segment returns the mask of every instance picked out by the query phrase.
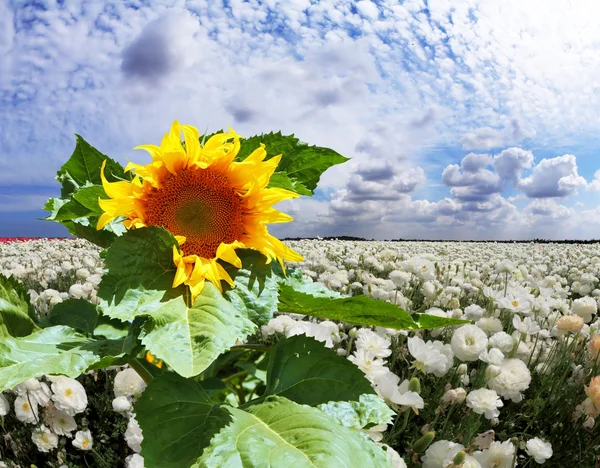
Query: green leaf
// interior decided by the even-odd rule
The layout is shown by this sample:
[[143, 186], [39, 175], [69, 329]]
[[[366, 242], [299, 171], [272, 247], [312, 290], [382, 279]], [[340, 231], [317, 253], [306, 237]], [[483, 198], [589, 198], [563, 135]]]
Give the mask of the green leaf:
[[287, 276], [278, 279], [280, 285], [286, 285], [291, 287], [298, 292], [302, 292], [318, 297], [338, 298], [342, 297], [341, 294], [328, 288], [322, 284], [310, 282], [303, 278], [303, 273], [301, 269], [295, 269], [287, 272]]
[[257, 282], [253, 281], [253, 273], [246, 270], [238, 270], [235, 275], [234, 280], [235, 287], [225, 291], [224, 295], [237, 310], [241, 311], [253, 322], [259, 326], [265, 325], [273, 317], [273, 313], [277, 310], [278, 292], [278, 286], [276, 281], [271, 277], [265, 277], [262, 290]]
[[49, 312], [46, 319], [49, 325], [53, 326], [58, 325], [65, 325], [84, 333], [92, 334], [97, 325], [99, 314], [97, 306], [84, 299], [68, 299], [55, 305]]
[[271, 177], [269, 181], [268, 188], [280, 188], [292, 191], [301, 195], [312, 196], [313, 192], [305, 187], [302, 183], [294, 179], [290, 179], [286, 172], [275, 172]]
[[420, 329], [442, 328], [448, 326], [458, 326], [471, 323], [471, 321], [467, 320], [454, 319], [441, 317], [430, 314], [413, 314], [414, 319]]
[[310, 146], [300, 142], [294, 135], [285, 136], [278, 132], [250, 137], [241, 141], [241, 148], [235, 160], [242, 161], [263, 143], [267, 154], [267, 159], [280, 154], [282, 158], [277, 168], [277, 173], [286, 175], [287, 181], [280, 175], [275, 178], [274, 184], [284, 184], [287, 189], [291, 185], [297, 193], [305, 195], [313, 195], [322, 174], [330, 167], [344, 162], [349, 159], [330, 149], [316, 146]]
[[19, 337], [28, 335], [38, 328], [34, 321], [34, 312], [29, 300], [29, 295], [22, 284], [14, 278], [0, 275], [0, 327], [4, 326], [10, 335], [14, 337]]
[[420, 322], [416, 322], [409, 313], [390, 303], [374, 299], [364, 295], [349, 297], [332, 298], [328, 297], [318, 297], [296, 290], [291, 286], [284, 284], [280, 284], [280, 290], [278, 311], [283, 312], [301, 314], [312, 316], [324, 319], [337, 320], [357, 325], [370, 326], [377, 326], [387, 328], [413, 330], [458, 325], [469, 323], [462, 320], [438, 317], [434, 320], [418, 316]]
[[270, 397], [263, 403], [250, 407], [248, 412], [235, 408], [227, 408], [233, 417], [233, 421], [215, 436], [194, 467], [213, 468], [236, 468], [265, 466], [274, 467], [314, 468], [331, 467], [358, 468], [371, 467], [391, 467], [391, 462], [384, 450], [352, 430], [342, 426], [334, 419], [317, 409], [298, 404], [281, 397]]
[[159, 467], [187, 468], [195, 462], [209, 444], [212, 437], [231, 421], [231, 417], [228, 411], [213, 402], [201, 382], [185, 379], [173, 373], [167, 373], [154, 379], [148, 386], [135, 406], [136, 417], [144, 434], [142, 449], [145, 465], [150, 468]]
[[131, 180], [131, 173], [124, 173], [124, 168], [118, 163], [100, 152], [89, 144], [81, 136], [76, 135], [77, 142], [74, 152], [67, 162], [63, 165], [57, 173], [57, 179], [62, 185], [61, 197], [65, 198], [79, 188], [89, 184], [96, 185], [101, 185], [100, 169], [103, 161], [107, 160], [105, 174], [107, 180], [112, 182], [120, 180]]
[[150, 319], [144, 326], [141, 336], [142, 343], [152, 354], [166, 362], [173, 370], [185, 377], [197, 376], [208, 367], [219, 355], [256, 330], [256, 326], [250, 321], [243, 311], [238, 309], [223, 297], [212, 283], [206, 282], [202, 292], [195, 300], [192, 308], [188, 307], [182, 297], [168, 301], [150, 313]]
[[98, 340], [85, 337], [67, 326], [57, 326], [41, 329], [27, 336], [17, 338], [10, 336], [5, 326], [0, 326], [0, 392], [11, 388], [30, 378], [35, 378], [44, 375], [54, 375], [59, 374], [74, 378], [100, 362], [104, 362], [104, 367], [113, 363], [115, 359], [129, 352], [134, 340]]
[[98, 217], [103, 213], [98, 203], [98, 198], [108, 198], [102, 185], [91, 185], [80, 188], [74, 191], [69, 199], [50, 199], [44, 208], [52, 213], [45, 219], [59, 222], [66, 221], [77, 220], [80, 218]]
[[279, 341], [270, 353], [267, 375], [267, 386], [265, 395], [276, 395], [285, 397], [298, 403], [314, 406], [331, 401], [354, 400], [358, 401], [361, 394], [375, 394], [373, 388], [360, 369], [346, 358], [339, 355], [311, 337], [304, 335], [298, 335]]
[[385, 401], [376, 395], [370, 394], [365, 394], [359, 396], [359, 401], [332, 401], [325, 404], [318, 405], [318, 408], [335, 419], [341, 424], [347, 427], [357, 430], [365, 429], [382, 424], [391, 424], [396, 414], [385, 402]]
[[130, 230], [114, 241], [107, 251], [104, 260], [106, 271], [99, 286], [98, 296], [102, 299], [101, 306], [105, 314], [113, 318], [128, 321], [139, 315], [151, 314], [154, 308], [161, 307], [161, 303], [185, 292], [183, 285], [177, 289], [172, 288], [176, 270], [173, 260], [173, 246], [178, 244], [172, 234], [160, 227], [153, 227]]
[[97, 230], [96, 227], [98, 221], [98, 217], [93, 216], [88, 218], [81, 218], [71, 221], [63, 221], [61, 222], [68, 230], [74, 236], [85, 239], [100, 247], [105, 248], [111, 245], [117, 237], [116, 234], [106, 229], [101, 230]]

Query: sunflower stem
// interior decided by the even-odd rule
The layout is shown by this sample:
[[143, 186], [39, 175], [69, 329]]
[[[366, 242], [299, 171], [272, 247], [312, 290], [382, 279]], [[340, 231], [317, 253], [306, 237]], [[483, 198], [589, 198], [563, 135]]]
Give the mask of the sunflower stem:
[[153, 379], [152, 375], [143, 365], [137, 358], [132, 358], [129, 362], [130, 367], [135, 370], [138, 374], [144, 381], [145, 383], [149, 384]]

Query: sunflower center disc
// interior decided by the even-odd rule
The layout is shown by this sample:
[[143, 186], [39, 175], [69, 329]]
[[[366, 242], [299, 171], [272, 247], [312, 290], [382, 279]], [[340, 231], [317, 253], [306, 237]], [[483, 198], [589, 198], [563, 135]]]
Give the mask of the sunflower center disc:
[[148, 225], [162, 226], [175, 235], [186, 236], [186, 241], [182, 246], [183, 254], [188, 255], [194, 254], [206, 258], [214, 258], [218, 247], [222, 243], [229, 243], [240, 239], [243, 234], [243, 208], [242, 199], [229, 184], [226, 177], [208, 169], [185, 169], [165, 180], [162, 187], [151, 192], [145, 202]]

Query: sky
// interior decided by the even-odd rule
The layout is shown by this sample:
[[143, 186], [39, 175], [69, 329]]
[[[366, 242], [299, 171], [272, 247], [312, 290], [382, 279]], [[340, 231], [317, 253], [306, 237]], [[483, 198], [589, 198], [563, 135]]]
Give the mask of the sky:
[[139, 144], [158, 143], [175, 118], [204, 132], [230, 127], [245, 137], [280, 130], [311, 144], [332, 148], [352, 160], [325, 172], [315, 196], [283, 202], [276, 207], [294, 216], [294, 223], [272, 226], [269, 231], [281, 237], [348, 235], [379, 239], [600, 239], [600, 45], [600, 2], [593, 0], [359, 0], [254, 0], [50, 1], [0, 0], [0, 236], [67, 236], [61, 225], [40, 220], [45, 200], [60, 193], [54, 174], [73, 152], [76, 133], [119, 162], [150, 162], [146, 153], [131, 149]]

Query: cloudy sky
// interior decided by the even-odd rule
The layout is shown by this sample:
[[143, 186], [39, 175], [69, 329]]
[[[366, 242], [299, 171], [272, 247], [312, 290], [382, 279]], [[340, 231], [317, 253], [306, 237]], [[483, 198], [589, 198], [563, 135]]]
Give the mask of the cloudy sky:
[[53, 175], [74, 149], [74, 132], [117, 160], [147, 162], [147, 155], [131, 149], [141, 143], [158, 143], [174, 118], [209, 132], [229, 126], [245, 136], [276, 130], [295, 134], [304, 141], [332, 148], [353, 160], [324, 174], [316, 197], [279, 204], [297, 219], [294, 223], [271, 228], [279, 236], [353, 235], [374, 238], [488, 239], [567, 238], [600, 238], [600, 27], [600, 2], [589, 0], [364, 0], [353, 2], [342, 0], [208, 0], [50, 1], [0, 0], [0, 236], [58, 236], [67, 233], [58, 225], [41, 221], [43, 202], [60, 191]]

